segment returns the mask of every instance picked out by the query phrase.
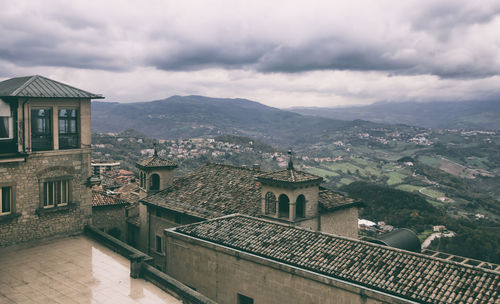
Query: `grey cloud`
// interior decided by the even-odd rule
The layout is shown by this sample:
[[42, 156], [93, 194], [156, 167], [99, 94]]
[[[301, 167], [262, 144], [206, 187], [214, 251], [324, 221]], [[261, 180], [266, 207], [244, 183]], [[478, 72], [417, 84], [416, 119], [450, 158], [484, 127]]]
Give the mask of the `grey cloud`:
[[250, 67], [255, 64], [266, 51], [266, 47], [260, 45], [256, 40], [255, 44], [227, 45], [205, 45], [201, 46], [195, 45], [181, 45], [180, 49], [172, 50], [165, 50], [165, 52], [159, 55], [154, 55], [145, 59], [146, 63], [154, 66], [160, 69], [167, 70], [196, 70], [213, 67], [234, 68]]
[[432, 1], [429, 5], [420, 7], [416, 9], [417, 13], [414, 17], [412, 25], [415, 29], [419, 30], [450, 31], [461, 26], [466, 26], [476, 24], [484, 24], [490, 22], [500, 14], [500, 2], [485, 1], [481, 3], [470, 1], [463, 2], [452, 0], [446, 1]]
[[[154, 67], [164, 71], [199, 70], [215, 67], [226, 69], [247, 69], [265, 73], [291, 73], [320, 70], [382, 71], [391, 74], [415, 75], [426, 74], [436, 75], [445, 78], [478, 78], [500, 74], [500, 38], [494, 38], [490, 43], [475, 47], [474, 35], [467, 32], [478, 24], [488, 29], [500, 15], [500, 3], [486, 0], [480, 2], [448, 0], [446, 1], [412, 2], [402, 9], [395, 7], [400, 1], [386, 3], [387, 7], [382, 7], [380, 16], [374, 14], [370, 20], [364, 20], [364, 15], [355, 20], [343, 20], [349, 24], [339, 25], [332, 21], [338, 16], [325, 14], [305, 22], [295, 19], [295, 15], [281, 17], [280, 12], [270, 12], [279, 16], [274, 27], [258, 16], [242, 15], [240, 19], [224, 19], [224, 15], [201, 15], [202, 25], [191, 27], [198, 19], [183, 19], [174, 12], [167, 16], [148, 17], [161, 9], [144, 7], [146, 13], [134, 15], [127, 6], [103, 6], [103, 12], [79, 11], [85, 4], [72, 8], [57, 9], [55, 4], [25, 19], [28, 22], [19, 22], [19, 16], [0, 13], [0, 34], [2, 41], [0, 48], [0, 59], [21, 65], [68, 67], [115, 71], [124, 71], [142, 67]], [[130, 15], [137, 19], [128, 19], [122, 15]], [[181, 18], [181, 22], [175, 22], [176, 18]]]

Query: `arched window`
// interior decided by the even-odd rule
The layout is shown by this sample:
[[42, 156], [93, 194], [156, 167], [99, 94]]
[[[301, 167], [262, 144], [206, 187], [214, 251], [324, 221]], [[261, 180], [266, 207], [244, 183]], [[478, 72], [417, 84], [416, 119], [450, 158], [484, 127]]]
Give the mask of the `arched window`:
[[289, 199], [287, 195], [283, 194], [281, 194], [278, 199], [279, 211], [279, 217], [289, 218]]
[[305, 207], [306, 201], [304, 195], [302, 195], [302, 194], [298, 196], [296, 202], [296, 217], [300, 218], [304, 218], [305, 216]]
[[160, 176], [157, 174], [152, 174], [150, 177], [150, 190], [159, 190], [160, 186]]
[[275, 195], [271, 192], [267, 192], [265, 198], [265, 213], [275, 215], [276, 211], [276, 199]]

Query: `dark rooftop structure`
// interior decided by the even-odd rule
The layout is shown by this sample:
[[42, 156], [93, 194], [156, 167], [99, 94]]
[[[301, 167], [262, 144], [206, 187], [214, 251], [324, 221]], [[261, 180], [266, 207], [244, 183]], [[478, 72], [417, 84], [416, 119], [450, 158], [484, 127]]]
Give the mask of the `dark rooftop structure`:
[[171, 231], [296, 267], [379, 291], [412, 301], [423, 303], [500, 303], [500, 276], [499, 272], [461, 264], [451, 261], [353, 239], [316, 232], [242, 215], [233, 215], [175, 228]]
[[170, 209], [203, 219], [208, 218], [213, 218], [235, 213], [242, 213], [252, 215], [256, 215], [260, 213], [261, 203], [261, 194], [260, 189], [254, 179], [263, 172], [260, 171], [228, 165], [216, 164], [207, 164], [195, 170], [186, 176], [176, 179], [171, 186], [164, 190], [143, 199], [142, 202]]
[[10, 79], [0, 82], [0, 97], [21, 97], [44, 98], [66, 98], [99, 99], [105, 98], [103, 96], [91, 93], [71, 86], [57, 81], [55, 81], [39, 75], [32, 76], [20, 77]]
[[384, 234], [377, 237], [377, 239], [367, 240], [370, 242], [406, 250], [416, 252], [420, 252], [421, 248], [421, 244], [420, 241], [415, 233], [409, 229], [404, 228], [400, 228]]

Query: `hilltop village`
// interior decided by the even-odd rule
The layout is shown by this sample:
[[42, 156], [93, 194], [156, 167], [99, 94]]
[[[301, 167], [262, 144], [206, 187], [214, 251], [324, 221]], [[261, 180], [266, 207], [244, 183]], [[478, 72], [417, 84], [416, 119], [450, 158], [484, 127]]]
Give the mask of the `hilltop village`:
[[[499, 303], [500, 265], [479, 260], [422, 249], [415, 232], [407, 229], [396, 229], [378, 238], [360, 239], [358, 232], [359, 209], [365, 206], [363, 202], [328, 187], [323, 177], [302, 169], [292, 151], [266, 152], [262, 156], [275, 160], [278, 168], [264, 169], [260, 165], [240, 166], [209, 162], [178, 176], [179, 159], [202, 154], [254, 153], [250, 147], [211, 140], [163, 141], [166, 148], [150, 147], [134, 164], [137, 174], [119, 168], [116, 162], [91, 161], [91, 147], [108, 148], [105, 143], [91, 143], [91, 100], [104, 97], [37, 75], [0, 81], [0, 185], [1, 189], [0, 230], [0, 256], [10, 257], [0, 260], [0, 300], [10, 303], [43, 294], [43, 302], [67, 302], [73, 298], [85, 300], [94, 295], [117, 303], [130, 293], [138, 302], [154, 293], [156, 297], [149, 302], [192, 303]], [[130, 266], [130, 278], [115, 277], [122, 265]], [[423, 135], [416, 138], [419, 144], [428, 145], [429, 141]], [[105, 183], [106, 176], [116, 182]], [[118, 142], [131, 139], [119, 137]]]

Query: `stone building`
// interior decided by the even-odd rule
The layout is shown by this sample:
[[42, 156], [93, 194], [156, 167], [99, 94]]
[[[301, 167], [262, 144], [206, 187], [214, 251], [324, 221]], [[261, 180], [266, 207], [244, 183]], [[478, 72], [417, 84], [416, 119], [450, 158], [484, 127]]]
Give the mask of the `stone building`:
[[346, 196], [321, 187], [322, 178], [293, 168], [293, 164], [286, 170], [269, 173], [259, 170], [219, 164], [207, 164], [180, 178], [172, 179], [174, 165], [156, 155], [143, 163], [160, 163], [164, 166], [163, 173], [159, 172], [160, 180], [169, 182], [161, 185], [159, 190], [155, 189], [151, 193], [151, 170], [142, 165], [138, 166], [141, 170], [140, 175], [147, 178], [142, 184], [147, 196], [141, 199], [141, 239], [147, 240], [138, 247], [154, 258], [158, 268], [163, 268], [164, 246], [164, 229], [236, 213], [266, 218], [275, 221], [319, 231], [357, 238], [357, 209], [360, 203]]
[[90, 100], [104, 97], [40, 76], [30, 76], [10, 79], [0, 82], [0, 181], [1, 195], [0, 224], [0, 246], [5, 246], [20, 242], [24, 242], [56, 235], [65, 235], [81, 232], [90, 219], [92, 211], [90, 189], [87, 184], [90, 174], [91, 135]]
[[473, 266], [434, 256], [430, 256], [334, 235], [326, 234], [267, 220], [241, 215], [232, 215], [193, 224], [165, 230], [166, 245], [165, 272], [169, 275], [219, 303], [330, 303], [335, 304], [352, 303], [500, 303], [500, 265]]
[[127, 208], [130, 204], [126, 201], [99, 191], [92, 191], [92, 224], [97, 228], [102, 230], [116, 238], [125, 241], [127, 235], [126, 214]]

